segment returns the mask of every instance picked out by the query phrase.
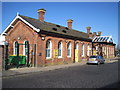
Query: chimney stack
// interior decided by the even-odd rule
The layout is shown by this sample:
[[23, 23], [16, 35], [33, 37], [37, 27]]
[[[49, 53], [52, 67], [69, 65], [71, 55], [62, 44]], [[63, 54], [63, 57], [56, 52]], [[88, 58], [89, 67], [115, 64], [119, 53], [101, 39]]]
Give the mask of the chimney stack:
[[38, 9], [38, 19], [43, 22], [44, 20], [44, 15], [46, 11], [44, 8], [40, 8], [42, 9]]
[[96, 32], [93, 32], [93, 37], [96, 36]]
[[86, 27], [87, 31], [87, 34], [90, 34], [90, 31], [91, 27]]
[[71, 29], [72, 29], [72, 24], [73, 20], [72, 19], [68, 19], [70, 20], [67, 20], [68, 28]]
[[98, 35], [99, 36], [101, 36], [102, 31], [101, 33], [99, 30]]

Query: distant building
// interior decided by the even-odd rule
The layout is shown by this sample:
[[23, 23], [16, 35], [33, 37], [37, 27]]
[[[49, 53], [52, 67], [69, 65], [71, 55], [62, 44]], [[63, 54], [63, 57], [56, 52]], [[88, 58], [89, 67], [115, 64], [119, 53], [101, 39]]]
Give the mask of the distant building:
[[2, 63], [4, 59], [4, 48], [5, 40], [5, 36], [4, 36], [0, 34], [0, 66], [2, 66]]
[[4, 45], [5, 43], [5, 35], [4, 37], [1, 33], [0, 36], [0, 45]]
[[[44, 15], [46, 11], [45, 9], [39, 9], [38, 12], [38, 19], [36, 19], [29, 17], [21, 15], [17, 15], [14, 19], [5, 30], [2, 34], [6, 34], [6, 38], [5, 38], [8, 43], [8, 54], [11, 55], [18, 55], [16, 54], [22, 55], [26, 55], [28, 59], [27, 59], [32, 66], [40, 66], [52, 64], [56, 64], [74, 62], [79, 62], [88, 57], [88, 56], [95, 55], [99, 54], [103, 56], [109, 57], [114, 57], [114, 49], [115, 45], [114, 43], [110, 41], [110, 42], [105, 41], [101, 42], [101, 40], [96, 41], [92, 39], [99, 38], [101, 38], [102, 40], [101, 33], [99, 31], [97, 36], [96, 32], [92, 33], [90, 31], [91, 27], [87, 27], [87, 33], [75, 30], [72, 27], [73, 20], [69, 19], [70, 20], [67, 20], [68, 27], [66, 27], [59, 25], [51, 23], [44, 21]], [[98, 54], [97, 51], [97, 50], [99, 50]], [[105, 54], [103, 55], [103, 51]]]

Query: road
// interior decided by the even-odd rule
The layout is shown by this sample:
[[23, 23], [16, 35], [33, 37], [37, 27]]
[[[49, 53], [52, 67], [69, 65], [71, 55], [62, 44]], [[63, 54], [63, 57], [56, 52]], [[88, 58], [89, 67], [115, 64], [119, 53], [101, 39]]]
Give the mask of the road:
[[117, 88], [118, 86], [118, 62], [114, 62], [112, 63], [107, 63], [99, 65], [84, 65], [71, 67], [57, 70], [41, 72], [34, 73], [23, 75], [11, 77], [3, 78], [3, 88]]

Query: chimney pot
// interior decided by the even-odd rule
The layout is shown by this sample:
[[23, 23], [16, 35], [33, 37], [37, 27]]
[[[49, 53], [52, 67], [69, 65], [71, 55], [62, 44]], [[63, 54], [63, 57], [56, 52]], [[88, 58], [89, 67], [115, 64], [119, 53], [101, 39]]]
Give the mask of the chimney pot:
[[46, 11], [44, 8], [40, 8], [42, 9], [38, 9], [38, 19], [43, 22], [44, 20], [44, 15]]
[[101, 33], [99, 30], [98, 35], [99, 36], [101, 36], [102, 31]]
[[86, 27], [87, 31], [87, 34], [90, 34], [90, 31], [91, 27]]
[[72, 19], [68, 19], [70, 20], [67, 20], [69, 30], [70, 29], [72, 29], [72, 24], [73, 20]]
[[93, 32], [93, 36], [96, 36], [96, 32]]

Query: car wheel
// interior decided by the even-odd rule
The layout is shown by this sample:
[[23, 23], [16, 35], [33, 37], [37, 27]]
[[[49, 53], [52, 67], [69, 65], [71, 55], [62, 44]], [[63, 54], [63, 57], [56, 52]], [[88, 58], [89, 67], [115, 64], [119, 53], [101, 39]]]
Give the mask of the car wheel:
[[102, 63], [103, 65], [105, 63], [105, 59]]
[[88, 65], [89, 65], [89, 63], [85, 63]]
[[96, 64], [99, 65], [101, 63], [99, 62]]
[[103, 61], [103, 65], [105, 62], [106, 61]]

